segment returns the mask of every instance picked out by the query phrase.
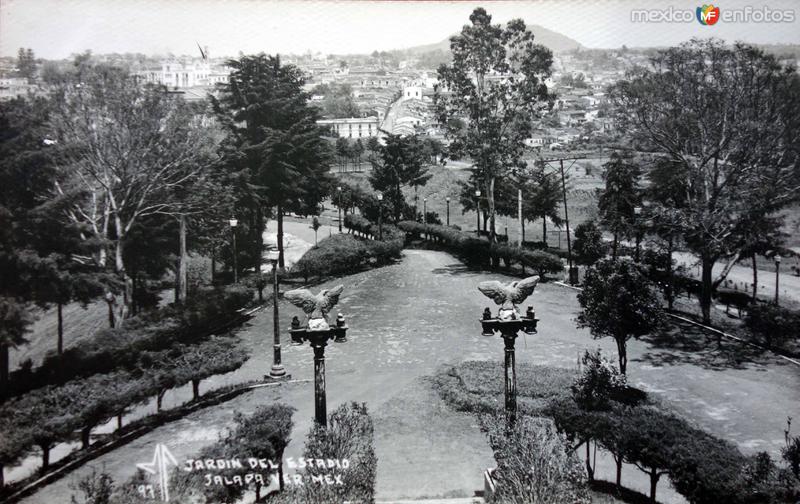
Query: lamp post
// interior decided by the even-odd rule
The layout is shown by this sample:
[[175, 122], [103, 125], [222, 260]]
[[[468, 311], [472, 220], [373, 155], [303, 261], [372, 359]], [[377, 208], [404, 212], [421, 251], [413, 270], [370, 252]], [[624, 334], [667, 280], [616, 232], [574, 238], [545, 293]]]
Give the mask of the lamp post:
[[338, 211], [338, 225], [339, 233], [342, 233], [342, 219], [341, 206], [342, 188], [341, 186], [337, 186], [337, 197], [338, 201], [337, 205]]
[[475, 194], [476, 202], [476, 234], [479, 234], [480, 230], [480, 200], [481, 192], [478, 188], [474, 194]]
[[284, 380], [291, 377], [287, 374], [281, 362], [281, 350], [278, 300], [279, 296], [279, 286], [277, 268], [280, 253], [276, 250], [270, 250], [266, 255], [272, 266], [273, 286], [273, 317], [274, 321], [273, 326], [273, 363], [269, 374], [266, 378], [272, 380]]
[[233, 261], [234, 283], [238, 285], [238, 272], [237, 257], [236, 234], [236, 228], [238, 225], [238, 219], [234, 218], [229, 219], [229, 224], [231, 229], [232, 237]]
[[109, 327], [114, 329], [115, 323], [115, 319], [113, 306], [115, 302], [115, 297], [112, 292], [108, 291], [105, 295], [105, 300], [108, 306], [108, 313]]
[[426, 226], [427, 224], [427, 198], [424, 198], [423, 201], [423, 222]]
[[383, 241], [382, 240], [382, 217], [383, 207], [382, 203], [383, 199], [383, 195], [382, 191], [377, 193], [377, 197], [379, 204], [379, 214], [378, 218], [379, 230], [379, 240]]
[[779, 276], [780, 272], [781, 256], [776, 254], [775, 259], [776, 271], [775, 284], [775, 305], [777, 306], [779, 303]]
[[[485, 307], [481, 320], [483, 336], [492, 337], [498, 332], [504, 341], [505, 400], [506, 422], [509, 428], [513, 426], [516, 421], [517, 406], [516, 401], [515, 341], [520, 330], [528, 334], [536, 334], [538, 320], [535, 316], [535, 312], [532, 306], [528, 306], [524, 316], [518, 313], [516, 303], [512, 309], [507, 309], [505, 302], [500, 308], [497, 315], [493, 317], [489, 307]], [[538, 283], [538, 277], [531, 277], [517, 283]]]
[[640, 223], [640, 218], [642, 211], [642, 207], [636, 205], [633, 210], [634, 210], [635, 220], [634, 224], [635, 232], [635, 255], [634, 260], [637, 264], [640, 260], [640, 245], [641, 239], [639, 227]]
[[446, 197], [446, 222], [447, 226], [450, 226], [450, 197]]
[[[315, 414], [315, 421], [323, 427], [327, 427], [325, 360], [324, 350], [329, 340], [333, 339], [337, 343], [347, 342], [346, 335], [347, 327], [344, 316], [339, 312], [333, 325], [328, 324], [326, 312], [322, 311], [322, 316], [313, 316], [318, 313], [315, 307], [305, 326], [301, 326], [296, 316], [290, 329], [291, 339], [298, 344], [308, 341], [314, 352]], [[339, 286], [332, 289], [322, 291], [319, 295], [309, 298], [312, 294], [304, 289], [286, 292], [285, 297], [298, 306], [311, 300], [318, 301], [320, 297], [327, 297], [326, 304], [332, 308], [344, 286]], [[329, 297], [333, 290], [333, 297]]]

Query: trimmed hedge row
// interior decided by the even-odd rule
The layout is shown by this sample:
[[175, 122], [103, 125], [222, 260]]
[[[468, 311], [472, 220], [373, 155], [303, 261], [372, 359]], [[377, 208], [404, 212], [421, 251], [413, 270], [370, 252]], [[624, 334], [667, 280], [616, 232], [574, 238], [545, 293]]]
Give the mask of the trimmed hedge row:
[[404, 243], [404, 234], [391, 225], [383, 225], [383, 240], [378, 240], [379, 232], [378, 226], [358, 215], [348, 215], [344, 224], [354, 233], [333, 235], [320, 241], [317, 246], [308, 250], [292, 268], [292, 273], [302, 276], [307, 283], [310, 277], [322, 277], [349, 274], [369, 266], [379, 266], [388, 264], [400, 258]]
[[421, 223], [413, 221], [403, 221], [398, 224], [399, 228], [404, 231], [412, 238], [422, 238], [429, 241], [440, 244], [461, 258], [469, 265], [482, 267], [492, 264], [497, 264], [502, 260], [508, 268], [515, 265], [534, 270], [540, 277], [545, 278], [547, 274], [557, 273], [563, 271], [564, 267], [560, 258], [555, 255], [543, 251], [517, 247], [506, 243], [494, 243], [448, 226]]
[[0, 406], [0, 466], [14, 463], [36, 446], [40, 448], [43, 457], [42, 470], [48, 469], [50, 449], [57, 443], [73, 440], [75, 431], [80, 431], [83, 448], [88, 448], [92, 429], [114, 417], [118, 417], [118, 425], [128, 409], [155, 396], [160, 410], [161, 399], [167, 389], [178, 387], [191, 382], [197, 399], [200, 381], [211, 376], [232, 371], [241, 367], [248, 358], [247, 353], [238, 346], [238, 338], [219, 337], [191, 346], [177, 344], [169, 349], [158, 352], [143, 352], [134, 369], [126, 370], [121, 369], [107, 374], [97, 374], [69, 381], [59, 386], [48, 385], [7, 401]]
[[15, 396], [43, 386], [64, 383], [70, 380], [98, 373], [107, 373], [120, 367], [125, 368], [136, 363], [141, 353], [147, 351], [156, 351], [167, 348], [176, 343], [191, 343], [205, 337], [212, 331], [228, 325], [239, 315], [238, 311], [253, 302], [253, 292], [242, 286], [226, 286], [200, 290], [181, 307], [170, 306], [126, 321], [123, 327], [103, 329], [65, 350], [60, 357], [51, 352], [46, 356], [42, 365], [36, 369], [24, 368], [12, 373], [8, 396]]
[[[800, 481], [787, 469], [778, 467], [765, 452], [749, 458], [745, 456], [732, 444], [694, 427], [648, 398], [645, 393], [631, 388], [621, 397], [611, 396], [606, 407], [591, 410], [580, 407], [569, 388], [580, 377], [570, 370], [521, 364], [517, 369], [518, 385], [518, 407], [521, 419], [530, 416], [545, 416], [553, 419], [557, 427], [568, 436], [573, 448], [595, 441], [619, 460], [635, 465], [651, 477], [652, 491], [662, 475], [668, 475], [675, 489], [693, 504], [714, 504], [721, 502], [736, 504], [795, 502], [800, 496]], [[484, 418], [502, 414], [502, 403], [495, 400], [503, 394], [502, 363], [473, 361], [443, 370], [434, 377], [434, 384], [444, 400], [456, 409], [477, 414]]]

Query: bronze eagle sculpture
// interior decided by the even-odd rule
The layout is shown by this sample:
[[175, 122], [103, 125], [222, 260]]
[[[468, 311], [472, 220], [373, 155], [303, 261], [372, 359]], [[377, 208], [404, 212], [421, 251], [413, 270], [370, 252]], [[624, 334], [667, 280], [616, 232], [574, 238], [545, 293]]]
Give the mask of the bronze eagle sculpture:
[[327, 329], [328, 325], [327, 320], [327, 315], [330, 311], [338, 302], [340, 296], [344, 289], [344, 285], [339, 285], [330, 289], [323, 289], [319, 294], [315, 295], [306, 289], [297, 289], [289, 291], [284, 294], [285, 298], [294, 305], [302, 309], [308, 316], [308, 321], [309, 329]]
[[478, 289], [486, 296], [492, 299], [500, 308], [497, 317], [504, 320], [520, 318], [517, 309], [517, 305], [522, 303], [533, 293], [535, 288], [539, 281], [539, 276], [532, 276], [519, 281], [513, 281], [505, 285], [499, 281], [486, 281], [482, 282], [478, 285]]

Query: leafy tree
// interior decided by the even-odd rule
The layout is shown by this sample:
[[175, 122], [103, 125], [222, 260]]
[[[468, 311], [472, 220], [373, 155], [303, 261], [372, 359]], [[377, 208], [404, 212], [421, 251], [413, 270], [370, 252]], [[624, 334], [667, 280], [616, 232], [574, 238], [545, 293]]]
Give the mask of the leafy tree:
[[629, 155], [614, 152], [608, 162], [604, 164], [603, 178], [605, 182], [605, 188], [599, 192], [598, 207], [602, 224], [613, 234], [612, 259], [617, 257], [618, 244], [620, 237], [626, 237], [632, 235], [635, 218], [634, 208], [641, 203], [641, 191], [638, 186], [641, 175], [641, 171]]
[[[81, 236], [89, 230], [64, 218], [64, 211], [76, 198], [75, 193], [59, 194], [54, 190], [63, 179], [47, 156], [53, 144], [45, 141], [49, 108], [43, 99], [35, 98], [30, 101], [18, 99], [0, 104], [0, 222], [0, 396], [6, 391], [9, 374], [8, 350], [25, 342], [24, 334], [32, 320], [30, 312], [33, 303], [45, 307], [53, 303], [58, 304], [59, 321], [62, 306], [73, 299], [86, 302], [100, 290], [101, 272], [91, 265], [90, 257], [99, 246], [98, 242], [82, 241]], [[62, 348], [63, 324], [59, 323], [58, 348]]]
[[[180, 188], [188, 186], [206, 166], [205, 158], [212, 138], [199, 125], [195, 110], [175, 95], [164, 92], [163, 88], [139, 84], [135, 78], [119, 68], [76, 62], [76, 73], [54, 89], [51, 99], [53, 106], [48, 128], [59, 148], [54, 157], [70, 177], [69, 181], [59, 187], [62, 192], [79, 191], [83, 198], [70, 209], [69, 215], [73, 221], [88, 227], [87, 237], [111, 246], [114, 269], [124, 287], [119, 324], [131, 313], [132, 281], [126, 266], [124, 249], [127, 237], [138, 220], [150, 215], [163, 215], [175, 212], [177, 201], [174, 196]], [[93, 258], [101, 269], [107, 265], [107, 251], [105, 247]]]
[[321, 103], [323, 116], [330, 118], [345, 118], [360, 117], [360, 112], [355, 102], [352, 87], [347, 83], [337, 84], [321, 84], [312, 89], [311, 94], [320, 94], [325, 96]]
[[625, 431], [624, 450], [626, 460], [634, 465], [650, 477], [650, 496], [652, 503], [656, 502], [656, 494], [657, 484], [662, 475], [668, 474], [680, 449], [675, 443], [680, 437], [685, 428], [685, 423], [679, 419], [670, 415], [666, 415], [651, 407], [642, 406], [628, 409], [624, 415], [624, 427]]
[[575, 228], [575, 239], [573, 243], [573, 253], [578, 264], [592, 265], [599, 260], [605, 257], [605, 247], [602, 237], [602, 233], [593, 221], [589, 220], [579, 225]]
[[[292, 419], [295, 408], [281, 404], [274, 404], [267, 406], [259, 406], [251, 416], [245, 416], [239, 413], [235, 416], [237, 449], [241, 453], [246, 453], [250, 457], [270, 460], [278, 464], [278, 475], [280, 490], [284, 490], [283, 471], [283, 458], [284, 452], [290, 441], [290, 437], [294, 423]], [[258, 501], [260, 488], [256, 487], [256, 495]]]
[[[262, 54], [243, 57], [227, 62], [231, 69], [229, 82], [222, 86], [220, 98], [213, 101], [218, 117], [228, 133], [225, 156], [227, 162], [237, 169], [249, 172], [251, 200], [256, 207], [273, 207], [278, 229], [279, 267], [284, 268], [283, 217], [285, 212], [292, 211], [306, 215], [315, 213], [318, 206], [330, 192], [333, 181], [328, 172], [329, 149], [322, 135], [323, 131], [316, 123], [319, 117], [317, 108], [308, 104], [308, 94], [302, 90], [306, 80], [300, 69], [291, 65], [281, 65], [279, 57]], [[257, 238], [263, 232], [256, 219]]]
[[459, 34], [451, 38], [452, 65], [443, 65], [438, 68], [439, 86], [447, 89], [448, 93], [436, 92], [435, 105], [439, 123], [445, 125], [446, 135], [451, 141], [449, 148], [452, 156], [469, 156], [475, 165], [476, 179], [482, 183], [487, 200], [492, 239], [495, 240], [495, 186], [498, 179], [506, 175], [512, 167], [523, 166], [524, 140], [530, 136], [533, 118], [553, 99], [543, 81], [551, 74], [552, 54], [546, 47], [534, 43], [534, 36], [520, 19], [511, 20], [504, 27], [491, 24], [491, 16], [482, 8], [476, 8], [470, 16], [470, 25], [465, 26]]
[[340, 171], [346, 171], [347, 167], [347, 161], [350, 157], [350, 145], [347, 139], [343, 137], [337, 137], [335, 144], [335, 150], [340, 166]]
[[626, 341], [632, 337], [637, 338], [650, 332], [659, 326], [663, 318], [662, 300], [654, 285], [642, 273], [636, 264], [628, 260], [618, 261], [607, 259], [598, 262], [586, 272], [583, 289], [577, 296], [582, 309], [577, 318], [578, 327], [588, 327], [595, 338], [610, 337], [616, 341], [618, 353], [620, 372], [625, 375], [627, 362]]
[[[682, 235], [688, 247], [700, 257], [702, 285], [701, 305], [704, 321], [709, 323], [712, 292], [722, 282], [749, 244], [740, 237], [755, 216], [773, 215], [797, 200], [800, 190], [797, 168], [798, 153], [796, 146], [800, 140], [800, 79], [792, 67], [783, 67], [775, 57], [745, 43], [727, 47], [719, 39], [691, 41], [680, 46], [658, 52], [651, 60], [651, 67], [634, 70], [611, 90], [618, 111], [620, 126], [644, 147], [661, 153], [680, 168], [674, 175], [684, 185], [685, 199], [673, 209], [680, 218]], [[719, 260], [727, 261], [718, 277], [713, 279], [712, 267]]]
[[416, 195], [417, 187], [424, 186], [431, 177], [424, 165], [424, 159], [421, 141], [415, 135], [404, 137], [397, 135], [387, 135], [385, 144], [381, 151], [380, 159], [374, 163], [369, 178], [370, 183], [375, 190], [383, 192], [384, 202], [392, 211], [396, 223], [400, 221], [405, 207], [405, 199], [401, 189], [406, 186], [414, 186]]

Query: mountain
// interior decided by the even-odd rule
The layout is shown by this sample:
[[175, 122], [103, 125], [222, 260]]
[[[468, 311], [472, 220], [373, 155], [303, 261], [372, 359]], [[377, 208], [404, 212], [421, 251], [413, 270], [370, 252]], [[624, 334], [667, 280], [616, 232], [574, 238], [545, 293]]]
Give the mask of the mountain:
[[[534, 41], [547, 47], [554, 52], [562, 52], [576, 49], [584, 47], [580, 43], [560, 33], [550, 30], [538, 25], [528, 25], [528, 29], [534, 34]], [[407, 48], [406, 51], [416, 54], [432, 51], [439, 50], [449, 51], [450, 45], [450, 36], [440, 42]]]

